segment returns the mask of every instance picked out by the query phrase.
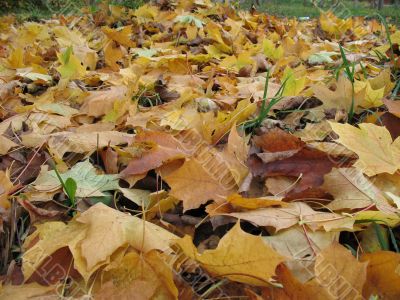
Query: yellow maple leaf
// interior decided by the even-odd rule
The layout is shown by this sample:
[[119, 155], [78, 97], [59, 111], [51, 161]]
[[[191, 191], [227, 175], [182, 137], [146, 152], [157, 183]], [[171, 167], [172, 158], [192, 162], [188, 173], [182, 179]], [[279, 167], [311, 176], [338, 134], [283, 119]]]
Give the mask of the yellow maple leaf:
[[143, 255], [134, 252], [130, 252], [123, 257], [121, 261], [107, 267], [98, 281], [101, 281], [101, 288], [94, 292], [95, 298], [100, 300], [113, 299], [117, 297], [121, 299], [177, 299], [178, 295], [178, 291], [173, 280], [173, 275], [171, 267], [167, 265], [162, 256], [157, 251], [151, 251]]
[[253, 66], [256, 62], [251, 58], [251, 54], [248, 52], [241, 52], [237, 57], [233, 55], [227, 57], [221, 61], [220, 66], [221, 67], [228, 69], [233, 69], [234, 71], [238, 71], [242, 68], [249, 65]]
[[186, 236], [176, 242], [187, 256], [197, 261], [209, 272], [213, 275], [226, 277], [231, 280], [254, 285], [268, 286], [270, 280], [275, 273], [275, 269], [281, 262], [285, 261], [285, 257], [280, 255], [264, 242], [261, 236], [255, 236], [242, 231], [239, 221], [220, 241], [217, 248], [213, 250], [207, 250], [200, 254], [197, 251], [190, 236]]
[[302, 90], [303, 90], [305, 86], [305, 82], [306, 78], [303, 76], [296, 75], [294, 70], [289, 67], [286, 67], [281, 80], [283, 82], [285, 82], [285, 86], [283, 92], [283, 96], [295, 96], [299, 95]]
[[[130, 246], [137, 250], [146, 252], [154, 249], [158, 249], [163, 251], [169, 249], [169, 241], [177, 238], [175, 235], [153, 224], [136, 217], [128, 215], [113, 209], [99, 202], [83, 213], [77, 216], [67, 224], [60, 222], [48, 222], [37, 226], [37, 230], [30, 236], [26, 240], [24, 246], [26, 250], [23, 256], [23, 269], [24, 277], [27, 281], [44, 260], [56, 251], [64, 247], [68, 247], [74, 258], [74, 267], [82, 276], [86, 280], [100, 267], [106, 264], [110, 261], [110, 257], [120, 249], [125, 249]], [[29, 247], [35, 239], [37, 241], [33, 246]]]
[[58, 58], [61, 65], [57, 68], [57, 71], [61, 74], [61, 78], [70, 80], [77, 79], [83, 77], [86, 73], [86, 69], [83, 65], [82, 63], [73, 53], [72, 47], [68, 47], [62, 54], [58, 54]]
[[353, 24], [352, 18], [348, 18], [347, 20], [341, 19], [335, 16], [332, 12], [328, 12], [320, 15], [319, 21], [323, 30], [334, 36], [339, 37], [343, 34], [348, 30], [352, 28]]
[[359, 129], [349, 124], [342, 124], [330, 122], [332, 129], [339, 135], [339, 139], [337, 141], [357, 154], [359, 158], [355, 165], [359, 169], [368, 176], [372, 176], [381, 173], [387, 173], [392, 174], [400, 168], [400, 137], [393, 141], [389, 131], [384, 127], [368, 123], [359, 124]]
[[[316, 84], [312, 86], [312, 90], [317, 98], [323, 101], [324, 108], [329, 109], [343, 109], [349, 111], [352, 104], [352, 86], [350, 80], [344, 76], [340, 76], [338, 80], [335, 84], [337, 89], [333, 90], [329, 89], [326, 85], [322, 84]], [[357, 109], [357, 108], [365, 97], [365, 89], [361, 89], [357, 92], [355, 92], [354, 100], [354, 108]]]
[[264, 53], [268, 59], [269, 58], [275, 61], [283, 57], [284, 53], [284, 48], [280, 44], [277, 48], [274, 43], [274, 42], [268, 39], [264, 39], [262, 45]]

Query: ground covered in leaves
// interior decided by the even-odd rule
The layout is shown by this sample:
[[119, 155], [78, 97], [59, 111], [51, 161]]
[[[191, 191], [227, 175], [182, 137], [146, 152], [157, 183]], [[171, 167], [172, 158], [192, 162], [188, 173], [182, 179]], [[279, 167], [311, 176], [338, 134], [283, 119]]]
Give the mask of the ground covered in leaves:
[[400, 201], [400, 144], [399, 57], [400, 31], [383, 20], [357, 18], [342, 20], [328, 13], [309, 21], [278, 18], [253, 11], [239, 11], [207, 0], [175, 1], [164, 0], [133, 10], [112, 6], [74, 16], [58, 16], [46, 21], [18, 24], [11, 15], [0, 19], [0, 149], [1, 299], [115, 299], [400, 299], [399, 213]]

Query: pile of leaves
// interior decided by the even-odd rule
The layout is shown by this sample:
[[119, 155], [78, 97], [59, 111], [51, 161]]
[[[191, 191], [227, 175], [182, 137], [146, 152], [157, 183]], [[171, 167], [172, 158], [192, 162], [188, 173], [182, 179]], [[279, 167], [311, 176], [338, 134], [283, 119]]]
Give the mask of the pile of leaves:
[[205, 0], [163, 0], [132, 10], [122, 7], [105, 5], [96, 12], [85, 9], [77, 16], [55, 16], [49, 20], [17, 24], [12, 16], [2, 17], [0, 23], [0, 210], [2, 270], [0, 299], [86, 299], [90, 296], [96, 299], [362, 299], [398, 299], [400, 295], [399, 213], [400, 201], [400, 144], [399, 57], [400, 31], [383, 20], [358, 18], [342, 20], [327, 12], [315, 20], [282, 19], [254, 11], [241, 11]]

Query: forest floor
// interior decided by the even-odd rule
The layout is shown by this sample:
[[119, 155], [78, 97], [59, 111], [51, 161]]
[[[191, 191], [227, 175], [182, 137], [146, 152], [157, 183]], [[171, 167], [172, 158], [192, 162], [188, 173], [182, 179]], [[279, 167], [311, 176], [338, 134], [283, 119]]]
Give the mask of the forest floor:
[[373, 19], [362, 16], [343, 19], [328, 11], [313, 18], [285, 18], [250, 9], [243, 10], [205, 0], [162, 0], [132, 9], [120, 6], [100, 5], [42, 19], [22, 19], [11, 14], [0, 18], [0, 299], [251, 299], [400, 299], [400, 30], [378, 14]]

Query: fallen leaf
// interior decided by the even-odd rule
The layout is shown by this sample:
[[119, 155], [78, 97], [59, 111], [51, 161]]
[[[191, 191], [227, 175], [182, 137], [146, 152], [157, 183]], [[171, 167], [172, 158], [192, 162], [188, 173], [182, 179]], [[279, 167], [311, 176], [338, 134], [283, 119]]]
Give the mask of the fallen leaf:
[[367, 253], [361, 256], [360, 261], [368, 264], [367, 269], [367, 275], [366, 282], [363, 289], [363, 296], [367, 298], [373, 296], [377, 296], [383, 299], [396, 299], [400, 293], [400, 278], [399, 271], [400, 255], [397, 253], [386, 251], [378, 251], [373, 253]]
[[130, 252], [124, 256], [118, 265], [106, 268], [102, 275], [102, 281], [101, 288], [95, 292], [95, 299], [109, 299], [115, 297], [119, 297], [119, 299], [178, 299], [178, 291], [173, 280], [173, 272], [170, 267], [165, 261], [161, 254], [154, 250], [142, 255], [135, 252]]
[[[74, 179], [77, 184], [76, 197], [99, 197], [104, 196], [104, 191], [115, 190], [119, 188], [118, 182], [119, 178], [117, 175], [100, 175], [96, 173], [96, 170], [88, 160], [84, 160], [86, 161], [78, 163], [72, 168], [64, 173], [60, 174], [60, 176], [64, 182], [69, 178]], [[39, 191], [50, 191], [59, 189], [61, 187], [61, 183], [58, 178], [54, 170], [48, 171], [47, 168], [43, 168], [36, 180], [32, 184], [35, 189]]]
[[223, 276], [235, 281], [255, 285], [267, 286], [269, 281], [275, 273], [275, 268], [286, 258], [276, 252], [269, 246], [263, 242], [261, 237], [248, 234], [241, 229], [238, 222], [220, 241], [217, 248], [213, 250], [206, 250], [200, 255], [188, 235], [177, 241], [177, 244], [187, 256], [197, 261], [209, 272], [215, 276]]
[[[157, 249], [163, 251], [168, 251], [169, 247], [169, 242], [178, 237], [153, 224], [136, 217], [128, 215], [108, 207], [101, 203], [98, 203], [83, 213], [77, 216], [67, 224], [60, 222], [49, 222], [40, 225], [36, 225], [37, 229], [25, 242], [24, 246], [26, 250], [23, 256], [23, 271], [25, 279], [29, 279], [46, 258], [59, 249], [64, 247], [68, 247], [74, 258], [74, 267], [82, 276], [87, 281], [92, 273], [110, 261], [110, 256], [114, 254], [118, 249], [126, 249], [129, 245], [139, 251], [147, 252], [153, 249]], [[38, 239], [34, 245], [31, 244]]]
[[360, 157], [354, 165], [369, 177], [381, 173], [387, 173], [392, 174], [400, 168], [400, 140], [399, 138], [393, 141], [387, 129], [376, 125], [367, 123], [359, 124], [359, 128], [346, 124], [334, 123], [330, 122], [332, 129], [339, 135], [339, 139], [337, 141], [356, 153]]
[[269, 226], [274, 227], [276, 231], [291, 227], [297, 224], [305, 224], [313, 230], [324, 228], [326, 231], [335, 230], [352, 230], [355, 220], [348, 217], [344, 217], [339, 214], [315, 211], [306, 204], [301, 202], [289, 203], [287, 207], [279, 208], [265, 208], [253, 210], [245, 212], [235, 212], [226, 215], [232, 216], [239, 219], [248, 221], [258, 225], [259, 226]]

